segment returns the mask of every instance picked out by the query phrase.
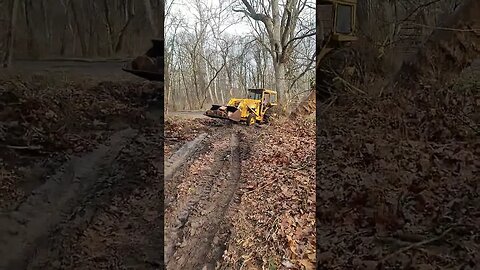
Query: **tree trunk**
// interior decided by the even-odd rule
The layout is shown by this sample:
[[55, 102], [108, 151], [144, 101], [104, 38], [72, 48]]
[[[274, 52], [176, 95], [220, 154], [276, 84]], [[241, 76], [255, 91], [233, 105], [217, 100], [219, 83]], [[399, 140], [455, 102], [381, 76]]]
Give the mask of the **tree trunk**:
[[134, 16], [130, 16], [127, 21], [123, 27], [120, 31], [119, 35], [115, 48], [115, 53], [117, 53], [121, 51], [122, 50], [123, 42], [126, 31], [127, 28], [131, 21], [133, 17]]
[[16, 27], [16, 23], [18, 12], [19, 0], [13, 0], [12, 8], [11, 8], [9, 29], [7, 39], [8, 41], [7, 48], [4, 60], [4, 65], [3, 63], [4, 68], [6, 68], [10, 67], [12, 62], [14, 50], [15, 34]]
[[46, 41], [47, 47], [47, 54], [50, 44], [51, 44], [52, 36], [50, 29], [50, 25], [47, 14], [47, 10], [45, 2], [45, 0], [41, 0], [40, 5], [41, 3], [41, 7], [44, 24], [45, 34]]
[[413, 60], [405, 62], [397, 74], [394, 81], [400, 87], [406, 89], [415, 89], [420, 82], [432, 84], [441, 83], [443, 84], [451, 82], [463, 69], [467, 67], [476, 59], [480, 56], [480, 1], [476, 0], [467, 0], [445, 23], [443, 27], [440, 27], [435, 30], [421, 49], [417, 53]]
[[109, 5], [107, 0], [104, 0], [104, 8], [105, 24], [107, 33], [108, 47], [108, 51], [109, 55], [113, 54], [114, 49], [114, 45], [113, 28], [112, 24], [110, 20], [110, 12]]
[[62, 5], [64, 9], [65, 22], [62, 34], [60, 51], [60, 55], [63, 56], [65, 55], [67, 44], [66, 45], [67, 39], [67, 30], [72, 27], [71, 26], [69, 15], [69, 8], [70, 0], [61, 0], [60, 2]]
[[119, 32], [118, 35], [117, 41], [115, 47], [115, 53], [119, 53], [122, 50], [126, 31], [132, 20], [135, 15], [135, 7], [133, 2], [125, 1], [124, 3], [124, 7], [126, 14], [126, 19], [125, 23]]
[[279, 102], [283, 103], [288, 102], [285, 89], [286, 89], [286, 70], [285, 63], [274, 63], [275, 79], [275, 89], [278, 93], [279, 98]]
[[190, 111], [193, 107], [193, 105], [189, 95], [188, 96], [188, 92], [187, 88], [188, 89], [186, 81], [183, 70], [181, 70], [181, 75], [184, 86], [185, 92], [185, 98], [189, 107]]
[[33, 31], [30, 19], [30, 9], [32, 8], [32, 4], [31, 0], [25, 0], [24, 3], [24, 11], [25, 21], [27, 28], [27, 49], [30, 57], [36, 57], [36, 49], [35, 44], [34, 31]]
[[[89, 44], [88, 46], [89, 52], [88, 52], [90, 56], [94, 57], [98, 55], [98, 44], [96, 43], [96, 39], [95, 35], [96, 35], [97, 18], [93, 16], [90, 16], [89, 21], [89, 31], [88, 36]], [[91, 12], [91, 14], [97, 14], [97, 10], [95, 2], [92, 2], [91, 6], [89, 6], [89, 12]]]
[[212, 84], [213, 84], [214, 94], [216, 104], [217, 103], [219, 103], [218, 90], [217, 92], [218, 82], [218, 78], [214, 80]]
[[83, 57], [87, 56], [88, 50], [87, 51], [87, 46], [85, 38], [85, 34], [84, 31], [81, 26], [82, 26], [80, 19], [78, 16], [77, 8], [75, 5], [75, 1], [72, 1], [71, 4], [72, 12], [76, 27], [78, 38], [79, 36], [79, 39], [81, 47], [81, 52]]
[[171, 88], [172, 90], [171, 84], [171, 80], [169, 72], [169, 64], [171, 64], [167, 62], [164, 66], [164, 72], [165, 84], [164, 84], [166, 88], [167, 94], [165, 107], [165, 111], [168, 112], [168, 107], [171, 96]]
[[[214, 103], [215, 103], [212, 90], [211, 87], [207, 86], [206, 88], [207, 88], [211, 102]], [[206, 77], [209, 78], [210, 74], [209, 69], [210, 68], [206, 67]]]
[[158, 33], [158, 28], [153, 15], [153, 12], [150, 0], [144, 0], [144, 3], [147, 17], [151, 27], [152, 33], [153, 31], [152, 36], [157, 37]]

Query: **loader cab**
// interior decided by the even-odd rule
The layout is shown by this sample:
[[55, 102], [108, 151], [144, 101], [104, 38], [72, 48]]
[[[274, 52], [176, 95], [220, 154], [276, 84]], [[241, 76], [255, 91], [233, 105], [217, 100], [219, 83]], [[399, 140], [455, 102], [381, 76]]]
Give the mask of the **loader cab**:
[[248, 89], [248, 94], [247, 98], [249, 99], [258, 100], [262, 100], [263, 89]]
[[277, 93], [274, 91], [266, 89], [248, 89], [248, 94], [247, 98], [250, 99], [257, 100], [261, 101], [261, 104], [264, 105], [269, 106], [278, 104], [277, 103]]
[[338, 42], [347, 42], [357, 40], [355, 35], [356, 21], [356, 12], [357, 0], [319, 0], [317, 3], [317, 20], [320, 24], [321, 30], [324, 39], [330, 38]]

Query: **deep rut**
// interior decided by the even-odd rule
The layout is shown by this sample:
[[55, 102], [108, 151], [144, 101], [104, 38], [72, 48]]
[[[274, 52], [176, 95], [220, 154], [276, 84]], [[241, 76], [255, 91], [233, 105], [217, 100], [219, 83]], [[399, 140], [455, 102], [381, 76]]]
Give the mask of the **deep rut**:
[[[202, 155], [198, 156], [189, 166], [182, 175], [173, 178], [178, 182], [177, 188], [188, 187], [188, 190], [195, 190], [194, 194], [179, 194], [176, 199], [176, 203], [166, 210], [166, 237], [165, 262], [168, 270], [185, 269], [214, 269], [216, 262], [220, 260], [224, 249], [223, 244], [228, 236], [229, 226], [224, 219], [224, 215], [236, 193], [240, 179], [240, 140], [238, 132], [234, 129], [227, 132], [223, 131], [209, 140], [210, 150]], [[195, 169], [200, 169], [200, 172], [192, 173]], [[165, 196], [168, 197], [168, 190]]]
[[22, 269], [26, 267], [30, 258], [34, 255], [36, 251], [59, 224], [73, 217], [72, 211], [83, 200], [82, 196], [87, 196], [92, 187], [99, 184], [107, 179], [102, 177], [114, 161], [128, 141], [136, 135], [136, 131], [129, 129], [115, 133], [111, 138], [109, 145], [101, 145], [95, 150], [85, 156], [72, 158], [58, 173], [52, 176], [41, 186], [32, 192], [30, 196], [14, 210], [1, 213], [0, 218], [0, 269]]

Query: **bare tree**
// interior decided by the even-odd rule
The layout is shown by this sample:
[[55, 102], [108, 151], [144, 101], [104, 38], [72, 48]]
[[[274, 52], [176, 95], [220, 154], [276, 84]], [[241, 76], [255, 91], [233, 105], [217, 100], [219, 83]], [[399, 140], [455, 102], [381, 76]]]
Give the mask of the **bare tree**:
[[17, 18], [18, 12], [19, 0], [13, 0], [12, 7], [11, 5], [10, 20], [8, 34], [7, 38], [8, 42], [4, 59], [4, 65], [3, 63], [4, 68], [8, 68], [11, 65], [14, 52], [15, 32], [16, 28]]
[[78, 36], [80, 41], [81, 49], [82, 56], [86, 56], [88, 51], [87, 50], [87, 45], [85, 36], [85, 32], [82, 26], [82, 22], [80, 20], [79, 15], [79, 11], [82, 15], [83, 14], [82, 5], [78, 5], [74, 3], [77, 1], [71, 1], [70, 4], [71, 4], [71, 8], [77, 32], [76, 33]]
[[234, 11], [241, 12], [254, 20], [262, 23], [268, 35], [269, 43], [268, 49], [272, 57], [275, 73], [275, 88], [281, 97], [288, 101], [286, 94], [287, 87], [286, 72], [286, 64], [289, 59], [292, 52], [294, 42], [315, 34], [315, 28], [301, 34], [295, 32], [296, 27], [299, 16], [307, 4], [307, 0], [286, 0], [282, 14], [279, 0], [273, 0], [267, 1], [270, 8], [270, 13], [264, 1], [260, 1], [257, 8], [263, 8], [262, 12], [258, 11], [249, 0], [242, 0], [246, 9], [234, 9]]

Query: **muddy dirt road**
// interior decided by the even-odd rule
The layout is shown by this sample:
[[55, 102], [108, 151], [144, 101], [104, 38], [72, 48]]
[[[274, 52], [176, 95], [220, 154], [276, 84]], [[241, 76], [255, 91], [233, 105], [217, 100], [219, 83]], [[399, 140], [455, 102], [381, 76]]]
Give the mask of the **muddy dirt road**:
[[214, 269], [221, 260], [229, 234], [229, 223], [224, 217], [229, 206], [233, 203], [240, 182], [241, 158], [248, 150], [241, 127], [227, 123], [223, 126], [212, 128], [212, 132], [203, 133], [180, 149], [166, 162], [165, 169], [165, 261], [168, 269]]
[[162, 179], [163, 163], [161, 152], [163, 131], [159, 128], [153, 126], [139, 130], [130, 128], [123, 129], [113, 134], [108, 141], [89, 153], [72, 157], [53, 175], [49, 176], [45, 183], [33, 191], [26, 199], [13, 209], [3, 209], [0, 219], [0, 269], [159, 269], [163, 260], [163, 230], [162, 211], [163, 183]]

